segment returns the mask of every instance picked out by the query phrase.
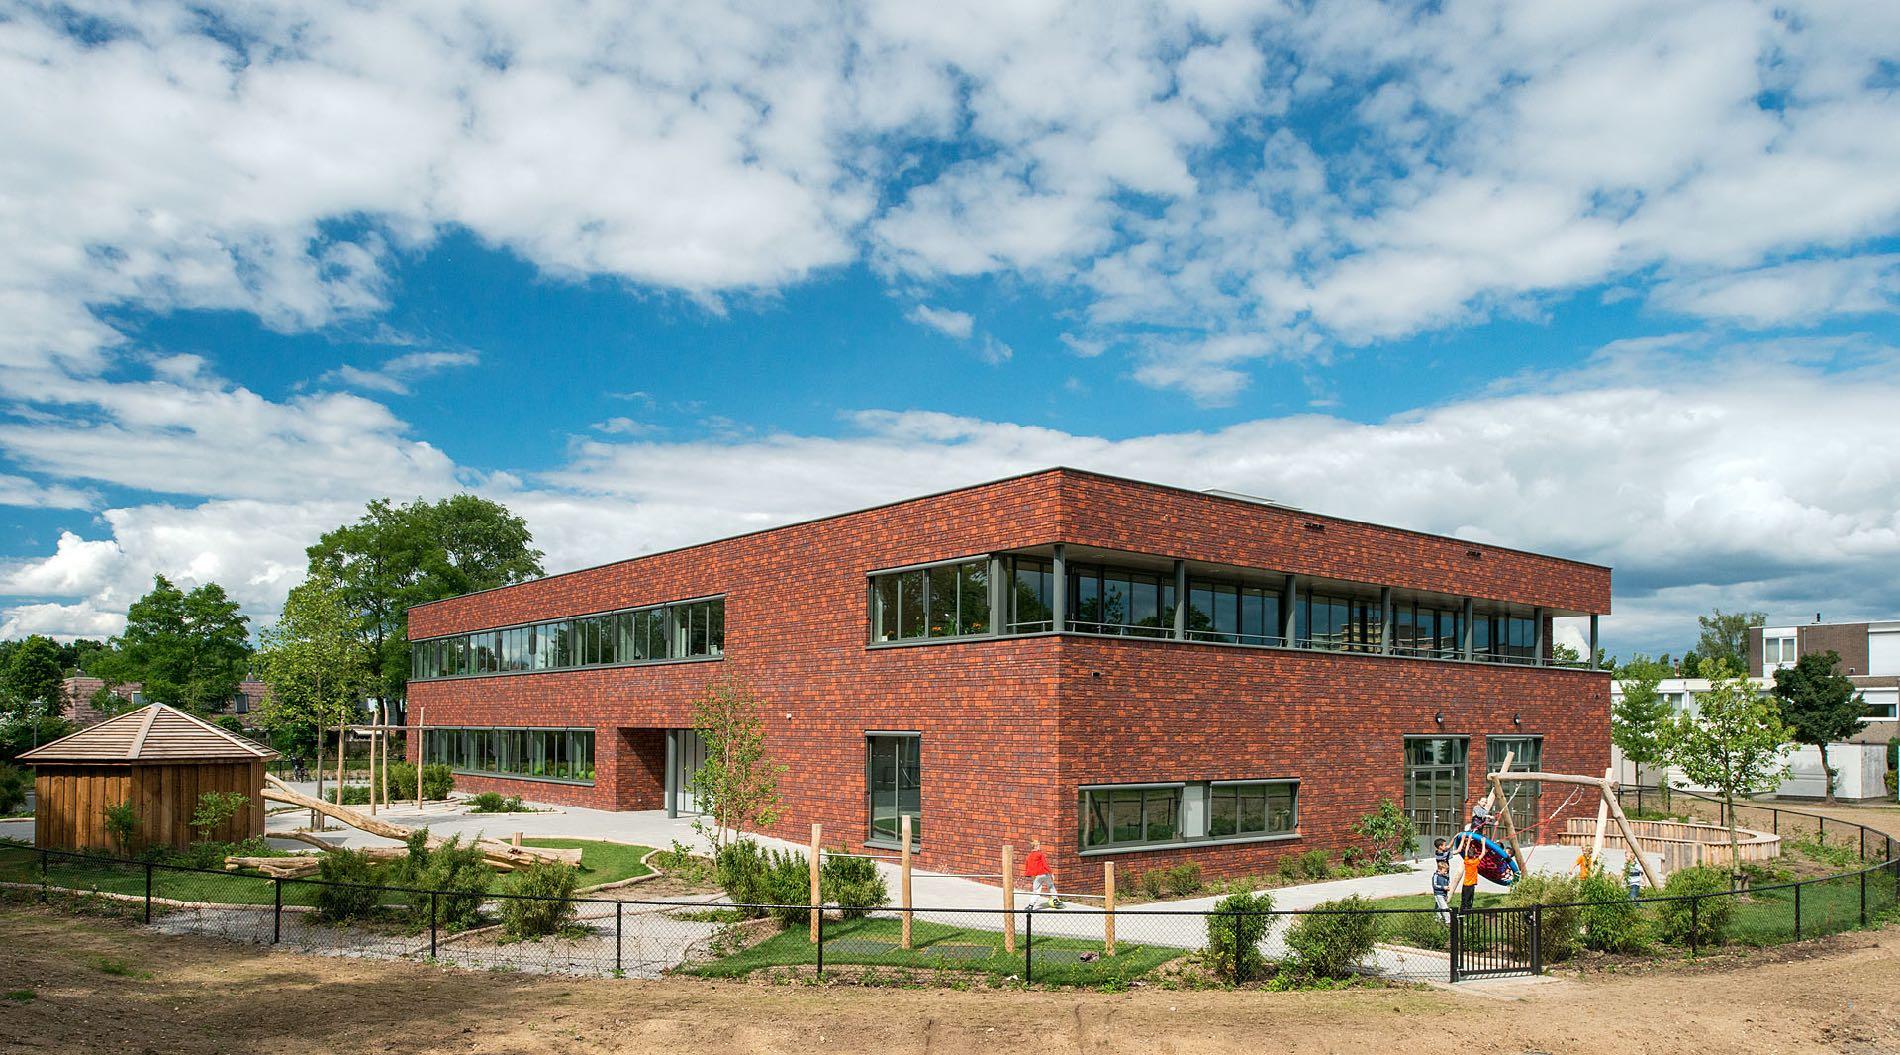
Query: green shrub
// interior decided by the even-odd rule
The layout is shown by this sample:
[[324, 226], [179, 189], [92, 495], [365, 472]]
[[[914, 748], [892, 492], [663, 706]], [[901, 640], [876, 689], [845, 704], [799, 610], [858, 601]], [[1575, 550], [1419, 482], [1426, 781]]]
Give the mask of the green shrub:
[[1313, 912], [1299, 916], [1287, 933], [1286, 944], [1291, 955], [1288, 967], [1294, 975], [1310, 978], [1344, 978], [1350, 975], [1352, 967], [1372, 951], [1377, 939], [1378, 917], [1370, 912], [1373, 903], [1363, 896], [1356, 895], [1315, 906]]
[[1165, 877], [1162, 869], [1157, 868], [1145, 870], [1141, 875], [1140, 883], [1143, 894], [1152, 899], [1159, 899], [1164, 895], [1166, 886]]
[[698, 883], [712, 878], [714, 869], [711, 861], [694, 853], [691, 847], [674, 838], [670, 849], [656, 851], [649, 859], [649, 863], [662, 872], [686, 882]]
[[232, 819], [249, 806], [250, 802], [249, 796], [236, 792], [208, 791], [199, 796], [190, 824], [202, 840], [208, 841]]
[[24, 807], [28, 789], [32, 787], [33, 776], [25, 770], [7, 763], [0, 763], [0, 816], [9, 816], [19, 813]]
[[1178, 897], [1187, 897], [1199, 892], [1203, 887], [1202, 870], [1198, 863], [1190, 861], [1178, 864], [1167, 870], [1166, 883], [1167, 891], [1170, 895]]
[[1276, 874], [1283, 880], [1295, 880], [1301, 875], [1301, 862], [1300, 855], [1288, 854], [1280, 858], [1276, 865]]
[[340, 923], [371, 917], [377, 910], [382, 892], [374, 888], [383, 882], [382, 868], [363, 851], [349, 849], [336, 849], [323, 853], [319, 859], [317, 877], [321, 882], [315, 888], [316, 917], [323, 922]]
[[[451, 930], [465, 929], [480, 923], [482, 902], [494, 878], [483, 853], [473, 842], [462, 844], [459, 834], [434, 847], [427, 846], [427, 829], [420, 829], [408, 837], [408, 856], [397, 863], [394, 885], [413, 888], [418, 892], [409, 895], [412, 921], [425, 928], [431, 923], [430, 908], [434, 903], [434, 922]], [[433, 900], [427, 890], [436, 892]]]
[[[1672, 945], [1689, 946], [1693, 932], [1694, 944], [1704, 947], [1720, 944], [1724, 939], [1734, 911], [1734, 897], [1729, 896], [1730, 880], [1725, 869], [1701, 866], [1679, 870], [1668, 877], [1660, 894], [1664, 898], [1684, 897], [1684, 900], [1664, 900], [1655, 903], [1657, 933], [1661, 940]], [[1688, 895], [1702, 895], [1692, 910]]]
[[579, 871], [572, 866], [553, 860], [536, 860], [513, 874], [508, 893], [520, 896], [500, 899], [500, 912], [505, 933], [516, 938], [542, 937], [558, 933], [572, 923], [577, 912], [573, 898], [579, 883]]
[[115, 847], [122, 855], [131, 853], [136, 842], [140, 819], [137, 808], [133, 803], [126, 801], [105, 807], [103, 811], [105, 828], [112, 839]]
[[[837, 903], [845, 920], [859, 918], [888, 903], [889, 897], [887, 886], [874, 861], [863, 857], [841, 856], [846, 851], [840, 850], [824, 859], [821, 869], [821, 896], [827, 904]], [[805, 897], [809, 898], [809, 879], [807, 873]]]
[[1329, 878], [1333, 871], [1329, 852], [1323, 849], [1314, 848], [1298, 855], [1298, 874], [1304, 878], [1318, 880]]
[[471, 813], [511, 813], [528, 811], [520, 796], [504, 796], [494, 791], [486, 791], [473, 796], [468, 800]]
[[1390, 867], [1415, 841], [1418, 833], [1416, 825], [1399, 804], [1390, 798], [1382, 798], [1373, 810], [1363, 815], [1351, 825], [1351, 831], [1366, 840], [1373, 865], [1382, 871]]
[[1384, 917], [1386, 921], [1381, 928], [1387, 938], [1395, 943], [1422, 949], [1443, 951], [1449, 949], [1449, 926], [1434, 912], [1420, 911], [1393, 914]]
[[336, 804], [348, 806], [357, 805], [367, 805], [370, 800], [370, 790], [367, 785], [353, 784], [344, 786], [340, 789], [333, 786], [327, 789], [324, 794], [325, 801]]
[[1545, 962], [1562, 962], [1573, 958], [1579, 945], [1580, 909], [1577, 904], [1582, 898], [1577, 879], [1572, 876], [1543, 873], [1531, 873], [1520, 877], [1510, 888], [1504, 900], [1505, 906], [1521, 908], [1543, 906], [1539, 914], [1539, 932], [1541, 956]]
[[[432, 801], [447, 799], [453, 788], [453, 775], [448, 765], [441, 763], [434, 763], [423, 766], [422, 778], [424, 799]], [[404, 761], [392, 761], [389, 765], [390, 800], [395, 801], [407, 798], [412, 801], [416, 793], [416, 767], [411, 763]], [[380, 773], [376, 785], [381, 786]]]
[[1586, 903], [1579, 913], [1585, 947], [1602, 952], [1627, 953], [1643, 951], [1647, 943], [1640, 906], [1628, 897], [1627, 885], [1608, 873], [1593, 871], [1577, 883], [1579, 897]]
[[1221, 978], [1236, 984], [1247, 982], [1258, 976], [1262, 966], [1261, 942], [1271, 923], [1272, 897], [1265, 893], [1241, 893], [1225, 897], [1213, 906], [1213, 915], [1206, 917], [1207, 943], [1203, 956], [1207, 967]]
[[754, 840], [741, 838], [728, 843], [718, 851], [714, 864], [714, 878], [732, 904], [742, 907], [742, 913], [750, 919], [765, 915], [765, 910], [755, 907], [771, 903], [772, 899], [766, 876], [770, 863], [763, 849]]
[[768, 854], [768, 866], [765, 873], [765, 885], [772, 907], [768, 913], [784, 926], [795, 926], [807, 923], [809, 919], [810, 885], [810, 862], [807, 856], [798, 852], [774, 850]]

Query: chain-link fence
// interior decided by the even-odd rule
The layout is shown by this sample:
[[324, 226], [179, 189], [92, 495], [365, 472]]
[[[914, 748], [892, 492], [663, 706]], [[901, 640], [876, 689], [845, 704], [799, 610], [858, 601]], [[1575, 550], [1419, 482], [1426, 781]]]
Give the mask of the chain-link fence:
[[[1892, 837], [1844, 820], [1748, 802], [1737, 806], [1738, 823], [1813, 843], [1842, 864], [1834, 875], [1681, 895], [1667, 888], [1638, 900], [1536, 905], [1494, 902], [1466, 912], [1376, 902], [1298, 910], [1225, 911], [1215, 908], [1032, 906], [1017, 908], [825, 908], [814, 921], [809, 906], [742, 905], [713, 900], [559, 899], [283, 878], [0, 843], [0, 890], [72, 909], [131, 918], [164, 933], [203, 935], [321, 954], [420, 959], [478, 969], [642, 977], [666, 974], [726, 978], [762, 972], [846, 975], [949, 973], [974, 981], [1114, 987], [1142, 979], [1180, 978], [1184, 983], [1249, 981], [1277, 974], [1309, 978], [1367, 976], [1418, 983], [1537, 972], [1586, 946], [1632, 953], [1696, 955], [1721, 942], [1768, 946], [1867, 926], [1900, 911], [1900, 870]], [[1676, 790], [1672, 811], [1714, 810], [1726, 817], [1722, 805]], [[1662, 809], [1659, 791], [1624, 789], [1626, 807]], [[1611, 930], [1636, 936], [1612, 944], [1604, 939]]]

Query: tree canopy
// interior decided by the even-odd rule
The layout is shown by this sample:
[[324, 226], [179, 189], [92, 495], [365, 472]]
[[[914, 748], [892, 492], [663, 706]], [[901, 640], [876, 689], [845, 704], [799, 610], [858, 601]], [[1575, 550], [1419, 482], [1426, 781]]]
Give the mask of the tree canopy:
[[1700, 634], [1693, 650], [1693, 659], [1685, 655], [1685, 676], [1695, 676], [1702, 660], [1724, 661], [1737, 671], [1747, 670], [1746, 651], [1747, 633], [1750, 628], [1763, 625], [1766, 619], [1765, 613], [1757, 612], [1725, 613], [1717, 607], [1710, 615], [1698, 617]]
[[112, 640], [108, 651], [95, 654], [91, 660], [92, 672], [112, 683], [138, 682], [147, 699], [205, 715], [225, 709], [246, 674], [249, 660], [248, 620], [219, 584], [207, 582], [185, 593], [162, 575], [156, 575], [152, 590], [128, 607], [126, 630]]
[[311, 575], [333, 579], [358, 621], [359, 631], [369, 646], [373, 695], [395, 700], [404, 697], [410, 668], [407, 632], [408, 607], [462, 594], [513, 584], [545, 574], [527, 524], [498, 503], [469, 494], [457, 494], [433, 503], [420, 499], [400, 506], [384, 498], [370, 502], [362, 518], [329, 531], [307, 550]]
[[0, 693], [4, 694], [8, 710], [24, 718], [57, 714], [59, 710], [59, 694], [63, 675], [60, 663], [60, 646], [49, 638], [35, 635], [14, 644], [6, 653], [4, 663], [0, 665]]
[[317, 575], [290, 591], [278, 623], [261, 631], [256, 667], [271, 691], [259, 717], [280, 745], [294, 752], [313, 750], [321, 733], [344, 718], [359, 716], [363, 700], [373, 686], [370, 669], [371, 649], [362, 632], [360, 615], [351, 608], [342, 588], [328, 575]]
[[1626, 758], [1639, 767], [1659, 765], [1664, 759], [1664, 738], [1672, 720], [1670, 704], [1658, 691], [1659, 681], [1671, 675], [1672, 669], [1665, 660], [1652, 659], [1639, 653], [1615, 670], [1622, 696], [1611, 711], [1611, 739]]
[[1826, 800], [1833, 801], [1835, 797], [1835, 774], [1828, 759], [1828, 744], [1852, 737], [1866, 726], [1867, 707], [1849, 678], [1836, 672], [1841, 658], [1834, 651], [1800, 656], [1793, 665], [1775, 670], [1772, 692], [1778, 702], [1781, 715], [1794, 741], [1818, 747], [1825, 775]]
[[1666, 759], [1681, 770], [1689, 782], [1719, 790], [1725, 802], [1734, 866], [1739, 873], [1740, 854], [1734, 807], [1734, 799], [1773, 790], [1787, 770], [1783, 752], [1791, 739], [1773, 698], [1759, 690], [1736, 666], [1704, 658], [1698, 672], [1713, 683], [1708, 691], [1696, 694], [1695, 710], [1677, 716], [1664, 738]]

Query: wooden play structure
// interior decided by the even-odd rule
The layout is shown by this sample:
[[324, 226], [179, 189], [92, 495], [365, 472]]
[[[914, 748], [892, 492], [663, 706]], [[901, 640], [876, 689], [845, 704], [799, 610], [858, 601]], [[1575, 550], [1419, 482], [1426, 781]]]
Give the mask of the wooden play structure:
[[1513, 857], [1518, 876], [1529, 874], [1528, 852], [1523, 845], [1508, 806], [1509, 797], [1505, 790], [1506, 784], [1531, 781], [1592, 789], [1597, 795], [1597, 812], [1593, 839], [1588, 857], [1592, 868], [1599, 867], [1608, 826], [1613, 822], [1626, 845], [1628, 851], [1638, 862], [1651, 890], [1659, 890], [1662, 885], [1661, 879], [1643, 852], [1642, 844], [1617, 800], [1617, 784], [1613, 769], [1607, 769], [1602, 777], [1543, 772], [1512, 771], [1513, 756], [1507, 752], [1499, 770], [1488, 775], [1490, 790], [1483, 804], [1487, 811], [1496, 814], [1503, 830], [1504, 843]]
[[[265, 833], [264, 789], [266, 764], [277, 753], [168, 705], [154, 704], [109, 719], [20, 755], [20, 761], [35, 767], [35, 845], [48, 848], [99, 849], [127, 856], [155, 845], [184, 849], [196, 840], [238, 841]], [[237, 793], [248, 797], [248, 804], [215, 829], [201, 832], [190, 825], [202, 794], [209, 792]], [[138, 819], [129, 845], [119, 845], [106, 826], [106, 809], [130, 802]]]

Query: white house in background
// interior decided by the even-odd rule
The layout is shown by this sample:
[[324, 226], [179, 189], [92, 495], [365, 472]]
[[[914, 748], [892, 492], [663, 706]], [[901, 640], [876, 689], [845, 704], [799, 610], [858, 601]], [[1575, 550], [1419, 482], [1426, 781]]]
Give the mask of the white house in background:
[[1775, 670], [1793, 665], [1800, 656], [1834, 651], [1840, 659], [1835, 671], [1848, 677], [1868, 704], [1870, 721], [1854, 742], [1884, 744], [1900, 730], [1900, 621], [1821, 622], [1818, 615], [1811, 624], [1750, 628], [1746, 645], [1749, 676], [1770, 681]]
[[[1884, 716], [1869, 702], [1873, 716], [1855, 742], [1829, 744], [1828, 760], [1836, 771], [1836, 797], [1849, 800], [1885, 798], [1886, 740], [1897, 734], [1892, 705], [1887, 705]], [[1776, 797], [1821, 799], [1825, 796], [1825, 781], [1819, 749], [1803, 746], [1789, 751], [1790, 774], [1775, 791]], [[1701, 678], [1667, 678], [1658, 683], [1658, 691], [1676, 713], [1694, 712], [1696, 695], [1711, 689], [1711, 681]], [[1645, 766], [1640, 773], [1614, 746], [1611, 753], [1620, 782], [1653, 785], [1659, 780], [1656, 770]], [[1684, 781], [1679, 771], [1670, 768], [1667, 776], [1673, 786], [1702, 791], [1714, 790]], [[1755, 676], [1748, 679], [1765, 693], [1772, 688], [1772, 677]], [[1621, 703], [1623, 693], [1620, 682], [1611, 681], [1612, 708]], [[1862, 688], [1863, 697], [1870, 691]]]

